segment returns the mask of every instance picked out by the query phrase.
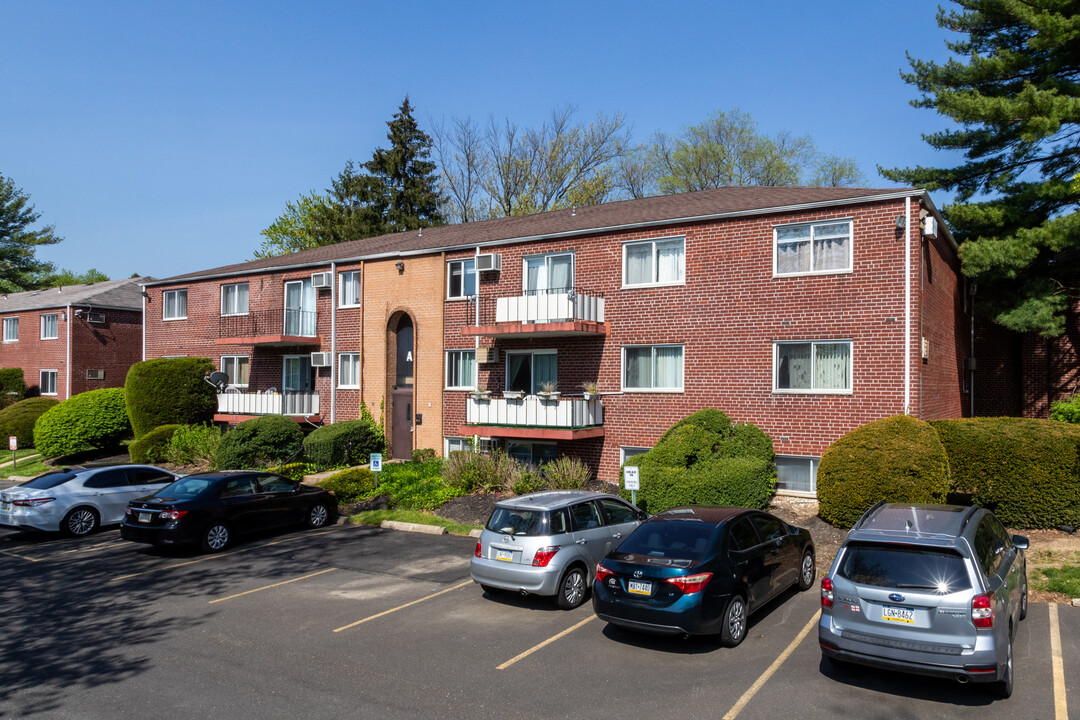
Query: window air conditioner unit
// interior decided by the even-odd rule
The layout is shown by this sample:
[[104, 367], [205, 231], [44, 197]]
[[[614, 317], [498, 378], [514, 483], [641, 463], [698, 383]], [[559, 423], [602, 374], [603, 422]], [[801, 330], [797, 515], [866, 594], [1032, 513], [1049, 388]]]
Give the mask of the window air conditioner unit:
[[329, 272], [322, 272], [318, 273], [312, 273], [311, 278], [313, 288], [317, 289], [332, 288], [332, 274]]
[[105, 313], [101, 312], [89, 312], [87, 315], [87, 320], [89, 323], [102, 324], [106, 322], [106, 318]]
[[105, 380], [105, 371], [102, 369], [86, 369], [86, 380]]
[[475, 350], [477, 363], [491, 363], [498, 362], [498, 349], [493, 347], [487, 348], [478, 348]]
[[489, 253], [487, 254], [480, 254], [476, 256], [476, 270], [480, 272], [491, 271], [501, 271], [501, 255], [497, 253]]
[[331, 352], [314, 352], [310, 354], [310, 363], [312, 367], [331, 367]]
[[931, 216], [927, 216], [923, 221], [923, 228], [922, 235], [930, 239], [935, 239], [937, 236], [937, 222], [935, 217]]

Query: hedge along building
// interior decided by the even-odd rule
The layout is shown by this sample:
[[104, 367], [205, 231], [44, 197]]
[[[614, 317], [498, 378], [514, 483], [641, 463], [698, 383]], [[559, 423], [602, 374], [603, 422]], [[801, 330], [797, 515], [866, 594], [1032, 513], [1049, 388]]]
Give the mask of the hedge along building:
[[139, 341], [142, 331], [142, 301], [139, 284], [152, 279], [145, 277], [49, 288], [45, 290], [3, 294], [0, 298], [0, 322], [2, 326], [2, 343], [0, 347], [0, 367], [21, 369], [29, 395], [44, 395], [62, 400], [85, 391], [123, 386], [129, 367], [140, 360]]

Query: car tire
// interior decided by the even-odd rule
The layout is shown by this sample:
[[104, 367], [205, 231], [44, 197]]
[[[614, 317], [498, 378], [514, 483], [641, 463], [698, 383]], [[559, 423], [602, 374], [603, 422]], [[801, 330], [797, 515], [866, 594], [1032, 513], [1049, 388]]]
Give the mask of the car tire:
[[230, 539], [230, 531], [227, 525], [222, 522], [213, 522], [203, 531], [202, 538], [202, 549], [206, 552], [214, 553], [222, 551], [228, 546]]
[[560, 609], [569, 610], [577, 608], [584, 602], [587, 590], [587, 583], [584, 570], [579, 566], [573, 566], [565, 573], [559, 584], [557, 593], [554, 597], [554, 602]]
[[99, 526], [99, 516], [93, 508], [82, 506], [72, 509], [66, 514], [61, 523], [61, 531], [66, 535], [74, 537], [81, 537], [90, 534]]
[[1013, 690], [1013, 660], [1011, 628], [1007, 642], [1007, 656], [1004, 676], [1001, 680], [991, 683], [988, 687], [989, 692], [997, 697], [1005, 699], [1011, 697]]
[[816, 575], [816, 564], [814, 554], [808, 549], [803, 555], [800, 565], [797, 586], [799, 591], [805, 591], [809, 589], [813, 586]]
[[307, 517], [307, 527], [313, 529], [317, 529], [326, 525], [329, 520], [330, 513], [328, 507], [322, 503], [316, 503], [309, 511]]
[[505, 591], [501, 588], [498, 588], [490, 585], [480, 584], [481, 587], [484, 593], [488, 594], [493, 596], [502, 594]]
[[746, 602], [742, 595], [734, 594], [730, 599], [724, 612], [720, 636], [720, 642], [722, 646], [730, 648], [735, 647], [741, 643], [747, 634], [747, 607]]

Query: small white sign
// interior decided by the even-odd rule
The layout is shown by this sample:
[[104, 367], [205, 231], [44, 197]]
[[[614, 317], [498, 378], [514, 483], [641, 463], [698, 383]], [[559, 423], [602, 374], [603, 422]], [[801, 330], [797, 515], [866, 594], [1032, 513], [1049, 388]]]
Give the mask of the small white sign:
[[639, 468], [635, 466], [628, 466], [623, 469], [624, 477], [624, 487], [628, 490], [636, 490], [640, 489]]
[[18, 445], [17, 444], [17, 436], [9, 436], [9, 449], [13, 451], [17, 450]]
[[371, 453], [370, 456], [370, 467], [371, 471], [376, 472], [380, 472], [382, 469], [382, 453]]

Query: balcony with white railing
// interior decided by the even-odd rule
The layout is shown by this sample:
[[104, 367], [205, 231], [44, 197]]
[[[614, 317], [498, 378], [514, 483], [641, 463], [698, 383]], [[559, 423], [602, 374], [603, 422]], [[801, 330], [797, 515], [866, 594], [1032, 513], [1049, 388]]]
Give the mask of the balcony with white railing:
[[227, 391], [217, 394], [217, 419], [271, 415], [306, 417], [320, 415], [320, 401], [318, 392], [251, 392]]
[[478, 304], [474, 319], [477, 324], [463, 329], [463, 334], [496, 337], [514, 337], [526, 334], [536, 337], [547, 337], [582, 335], [604, 335], [608, 332], [605, 320], [605, 301], [602, 293], [588, 292], [578, 287], [555, 290], [536, 291], [511, 295], [481, 295], [472, 299]]
[[483, 435], [489, 437], [504, 437], [571, 440], [603, 436], [603, 407], [599, 396], [562, 398], [557, 396], [528, 395], [518, 399], [486, 396], [486, 393], [472, 393], [467, 402], [467, 424], [458, 428], [461, 435]]

